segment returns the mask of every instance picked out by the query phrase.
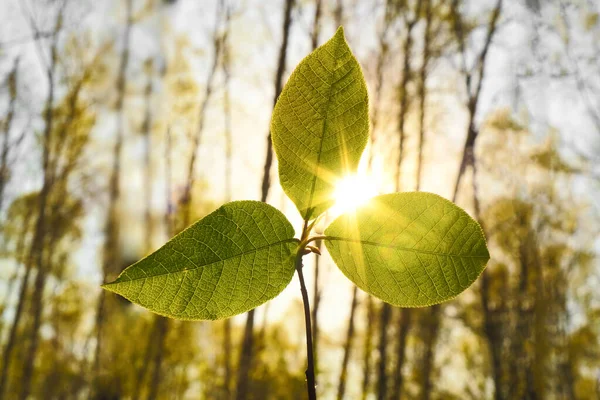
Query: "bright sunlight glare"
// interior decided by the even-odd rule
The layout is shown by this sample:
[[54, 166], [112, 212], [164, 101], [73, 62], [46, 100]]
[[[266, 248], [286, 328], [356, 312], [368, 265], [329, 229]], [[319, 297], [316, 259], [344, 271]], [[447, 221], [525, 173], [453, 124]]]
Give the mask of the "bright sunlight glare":
[[334, 192], [335, 203], [329, 212], [335, 217], [343, 213], [354, 209], [367, 202], [368, 200], [377, 195], [376, 188], [373, 179], [363, 174], [358, 174], [356, 175], [349, 175], [343, 178], [336, 184], [336, 188]]

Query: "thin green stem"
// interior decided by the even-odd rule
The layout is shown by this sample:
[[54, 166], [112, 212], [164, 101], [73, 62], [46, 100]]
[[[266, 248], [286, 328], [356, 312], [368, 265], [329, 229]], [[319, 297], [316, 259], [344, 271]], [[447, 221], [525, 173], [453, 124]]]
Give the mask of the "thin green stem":
[[307, 368], [305, 372], [307, 383], [308, 400], [316, 400], [316, 385], [314, 355], [311, 316], [309, 299], [303, 274], [303, 267], [302, 258], [304, 254], [303, 251], [308, 243], [315, 239], [313, 238], [309, 238], [310, 233], [315, 223], [308, 225], [308, 220], [305, 220], [301, 236], [301, 240], [296, 258], [296, 269], [299, 279], [304, 309], [306, 333], [307, 357]]
[[304, 308], [306, 332], [307, 356], [307, 368], [305, 372], [307, 383], [308, 400], [316, 400], [316, 385], [314, 365], [314, 360], [312, 334], [311, 317], [308, 293], [306, 287], [302, 270], [303, 269], [302, 258], [302, 253], [299, 252], [296, 259], [296, 269], [299, 278]]

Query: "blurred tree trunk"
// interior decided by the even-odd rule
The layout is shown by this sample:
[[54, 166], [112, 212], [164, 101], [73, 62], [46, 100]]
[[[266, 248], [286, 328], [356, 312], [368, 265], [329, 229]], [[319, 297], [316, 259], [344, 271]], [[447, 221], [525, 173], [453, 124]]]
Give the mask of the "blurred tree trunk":
[[14, 116], [17, 97], [17, 76], [19, 61], [19, 57], [15, 61], [7, 79], [9, 94], [9, 102], [6, 116], [2, 122], [2, 129], [3, 135], [0, 159], [0, 210], [1, 212], [4, 202], [4, 196], [6, 185], [9, 179], [9, 161], [8, 157], [11, 146], [10, 139], [10, 133]]
[[[232, 151], [233, 147], [232, 128], [231, 107], [230, 94], [231, 62], [229, 36], [231, 28], [231, 4], [225, 4], [225, 17], [224, 30], [222, 40], [222, 66], [224, 78], [224, 95], [223, 102], [225, 149], [225, 201], [228, 202], [232, 200]], [[232, 348], [231, 325], [231, 319], [227, 318], [224, 322], [224, 341], [223, 345], [224, 355], [224, 371], [223, 392], [225, 400], [231, 398], [232, 380]]]
[[225, 201], [231, 201], [232, 197], [232, 150], [233, 148], [231, 107], [230, 92], [231, 68], [231, 59], [229, 37], [231, 26], [231, 5], [225, 4], [225, 19], [223, 35], [221, 40], [222, 54], [222, 61], [221, 61], [224, 79], [223, 84], [224, 88], [223, 99], [224, 132], [225, 146], [225, 172], [224, 176], [225, 184]]
[[[64, 119], [58, 126], [52, 116], [52, 129], [44, 146], [48, 155], [45, 177], [50, 182], [47, 195], [44, 217], [45, 232], [39, 248], [40, 254], [36, 255], [38, 268], [31, 301], [31, 311], [33, 315], [33, 321], [30, 334], [29, 346], [26, 352], [22, 378], [21, 399], [26, 400], [29, 396], [33, 380], [34, 364], [38, 353], [40, 330], [42, 322], [44, 306], [44, 293], [48, 277], [52, 272], [54, 277], [60, 279], [61, 272], [56, 270], [56, 263], [62, 263], [61, 259], [53, 261], [54, 253], [57, 243], [65, 232], [58, 230], [61, 222], [68, 216], [73, 219], [77, 218], [77, 209], [81, 203], [75, 201], [70, 208], [65, 209], [64, 199], [68, 198], [68, 181], [85, 146], [85, 141], [69, 140], [72, 131], [76, 130], [77, 119], [81, 110], [79, 101], [83, 87], [89, 78], [90, 68], [86, 67], [82, 75], [75, 83], [66, 97], [66, 103], [67, 111]], [[61, 26], [66, 2], [63, 2], [59, 12], [57, 25]], [[53, 116], [55, 112], [60, 116], [61, 109], [57, 107], [50, 110]], [[53, 45], [52, 58], [57, 60], [56, 45]]]
[[[43, 291], [46, 279], [46, 269], [43, 256], [47, 231], [46, 222], [47, 203], [52, 185], [51, 160], [51, 138], [53, 126], [55, 95], [55, 81], [56, 67], [58, 63], [58, 56], [57, 52], [58, 36], [63, 24], [63, 14], [66, 3], [65, 0], [60, 6], [57, 14], [50, 47], [50, 61], [45, 72], [48, 82], [48, 94], [45, 105], [44, 116], [45, 125], [42, 138], [42, 167], [43, 181], [39, 196], [37, 219], [27, 262], [30, 269], [32, 264], [37, 267], [37, 272], [31, 304], [31, 312], [33, 316], [33, 325], [31, 329], [29, 346], [25, 351], [23, 370], [19, 398], [25, 400], [29, 395], [33, 373], [34, 359], [38, 345], [38, 333], [41, 322], [42, 301]], [[37, 28], [32, 21], [32, 26], [37, 33]], [[0, 387], [4, 388], [4, 382], [0, 382]], [[38, 56], [43, 57], [41, 50]], [[7, 359], [11, 359], [9, 353]]]
[[[54, 357], [51, 361], [52, 365], [49, 373], [46, 379], [46, 382], [52, 382], [61, 376], [60, 375], [57, 366], [58, 362], [58, 358], [61, 354], [59, 350], [59, 342], [60, 332], [58, 318], [54, 317], [52, 322], [55, 335], [52, 340], [52, 349], [54, 353]], [[53, 269], [52, 262], [52, 250], [46, 250], [45, 255], [44, 268], [46, 271], [44, 275], [44, 281], [41, 287], [42, 292], [45, 287], [48, 274]], [[55, 398], [55, 393], [58, 388], [53, 384], [47, 384], [44, 394], [48, 398]], [[48, 237], [50, 235], [46, 249], [54, 249], [58, 238], [53, 232], [49, 232]], [[40, 307], [40, 316], [34, 316], [34, 329], [39, 329], [41, 322], [38, 322], [36, 327], [36, 318], [41, 321], [41, 312], [43, 307]], [[55, 309], [57, 306], [55, 298], [53, 305]], [[60, 208], [62, 205], [53, 205], [53, 207]], [[37, 276], [36, 278], [36, 286], [37, 284]], [[38, 271], [38, 276], [40, 275]]]
[[182, 230], [189, 226], [191, 217], [190, 211], [193, 206], [193, 191], [196, 178], [196, 166], [197, 158], [200, 148], [203, 133], [207, 107], [211, 99], [213, 92], [213, 85], [216, 72], [219, 64], [220, 56], [222, 49], [222, 42], [219, 31], [223, 10], [223, 2], [220, 2], [217, 9], [215, 24], [212, 38], [213, 46], [212, 62], [205, 83], [205, 92], [198, 111], [198, 125], [193, 140], [192, 147], [192, 151], [187, 168], [187, 177], [183, 192], [179, 204], [183, 212], [183, 218], [182, 225], [178, 230]]
[[388, 59], [389, 49], [389, 45], [387, 41], [387, 37], [392, 19], [392, 0], [386, 0], [385, 5], [385, 9], [383, 25], [378, 34], [378, 53], [375, 70], [375, 92], [371, 117], [371, 133], [370, 137], [371, 141], [370, 152], [368, 160], [368, 169], [371, 170], [372, 166], [374, 152], [374, 148], [377, 138], [378, 131], [381, 113], [381, 104], [383, 89], [384, 72]]
[[315, 12], [313, 20], [313, 25], [311, 33], [311, 49], [314, 51], [318, 46], [320, 30], [321, 17], [322, 11], [322, 0], [315, 0]]
[[432, 0], [424, 0], [424, 11], [425, 23], [423, 41], [423, 51], [422, 62], [419, 74], [419, 129], [418, 154], [416, 180], [416, 191], [420, 191], [422, 180], [423, 157], [425, 134], [425, 125], [427, 86], [427, 82], [429, 63], [431, 59], [432, 19], [433, 15], [432, 4]]
[[[484, 334], [488, 341], [490, 353], [492, 377], [495, 385], [494, 400], [504, 400], [502, 380], [502, 350], [503, 332], [501, 329], [502, 320], [498, 317], [502, 314], [501, 310], [492, 310], [490, 303], [490, 278], [489, 273], [483, 273], [481, 277], [481, 282], [480, 297], [484, 319], [483, 326]], [[486, 232], [483, 225], [484, 232]]]
[[[467, 95], [468, 120], [467, 133], [453, 194], [453, 201], [455, 201], [458, 193], [460, 184], [467, 167], [474, 165], [474, 153], [475, 143], [479, 132], [475, 124], [475, 118], [477, 113], [480, 93], [485, 76], [485, 63], [492, 40], [497, 29], [497, 25], [502, 9], [502, 0], [498, 0], [491, 15], [486, 34], [484, 45], [478, 55], [476, 62], [475, 71], [468, 69], [466, 62], [466, 39], [461, 15], [459, 9], [459, 0], [453, 0], [451, 7], [451, 12], [453, 17], [454, 33], [458, 42], [463, 64], [462, 69], [465, 79], [465, 87]], [[473, 86], [476, 78], [477, 84]]]
[[256, 346], [257, 350], [257, 354], [263, 351], [266, 345], [267, 328], [268, 322], [269, 302], [263, 306], [263, 317], [261, 326], [259, 332], [257, 336], [257, 342]]
[[352, 346], [354, 339], [354, 325], [355, 313], [358, 301], [358, 295], [357, 286], [353, 285], [352, 302], [348, 321], [348, 325], [345, 344], [344, 347], [344, 352], [338, 386], [337, 398], [341, 400], [344, 398], [345, 392], [348, 365], [351, 355]]
[[147, 72], [148, 76], [144, 91], [145, 110], [142, 131], [144, 143], [144, 198], [145, 202], [144, 207], [144, 247], [146, 253], [152, 251], [153, 225], [152, 215], [153, 179], [151, 159], [152, 151], [152, 97], [153, 87], [152, 83], [153, 77], [152, 73], [153, 65], [152, 58], [146, 61], [145, 66], [148, 70]]
[[387, 392], [388, 388], [387, 375], [387, 358], [388, 336], [388, 328], [390, 321], [392, 308], [389, 304], [384, 302], [382, 305], [382, 309], [380, 313], [380, 327], [378, 348], [379, 358], [378, 366], [377, 399], [380, 400], [387, 400]]
[[406, 347], [408, 335], [410, 329], [412, 316], [412, 309], [402, 308], [400, 311], [396, 352], [396, 363], [392, 399], [400, 399], [402, 394], [403, 382], [404, 382], [402, 372], [404, 365], [406, 354]]
[[336, 0], [336, 5], [334, 11], [334, 19], [336, 30], [338, 26], [343, 26], [343, 0]]
[[[401, 170], [404, 143], [406, 137], [405, 126], [409, 108], [410, 107], [409, 100], [408, 86], [412, 79], [411, 55], [413, 44], [413, 30], [420, 18], [422, 1], [417, 1], [415, 8], [412, 16], [408, 17], [408, 11], [406, 18], [406, 34], [403, 44], [403, 63], [402, 76], [399, 91], [399, 99], [400, 109], [398, 121], [399, 145], [399, 155], [398, 166], [396, 172], [396, 178], [397, 192], [400, 188]], [[412, 311], [409, 309], [401, 309], [400, 313], [397, 344], [396, 351], [396, 364], [393, 383], [392, 399], [400, 399], [402, 391], [403, 381], [402, 372], [404, 365], [407, 337], [410, 329], [411, 315]]]
[[232, 378], [232, 344], [231, 323], [231, 319], [227, 319], [224, 323], [224, 343], [223, 347], [224, 351], [224, 359], [225, 373], [223, 387], [224, 397], [227, 399], [231, 398]]
[[153, 361], [153, 369], [149, 387], [148, 400], [153, 400], [157, 399], [161, 377], [161, 369], [164, 353], [165, 341], [169, 326], [169, 319], [161, 316], [155, 317], [156, 349]]
[[[467, 134], [451, 201], [456, 202], [461, 180], [467, 167], [475, 165], [475, 154], [474, 150], [477, 137], [479, 132], [475, 124], [475, 119], [483, 82], [485, 77], [485, 63], [492, 40], [495, 33], [502, 8], [502, 0], [498, 0], [492, 12], [488, 25], [483, 48], [478, 54], [474, 71], [469, 69], [466, 64], [467, 53], [466, 48], [466, 35], [463, 25], [462, 16], [459, 10], [459, 0], [453, 0], [451, 6], [451, 12], [453, 19], [453, 28], [459, 47], [460, 55], [462, 59], [462, 70], [465, 80], [465, 88], [467, 96], [468, 119]], [[441, 305], [435, 305], [430, 308], [427, 325], [428, 331], [425, 335], [423, 367], [423, 374], [421, 398], [427, 400], [431, 397], [431, 377], [433, 370], [434, 349], [437, 341], [441, 315]], [[484, 311], [484, 320], [489, 317], [489, 311]], [[492, 347], [498, 344], [492, 344], [488, 336], [488, 342]], [[496, 388], [500, 387], [499, 382], [495, 382]], [[475, 78], [478, 82], [473, 87]], [[488, 274], [487, 269], [482, 274]], [[492, 356], [495, 352], [489, 351]], [[491, 365], [496, 365], [495, 360]], [[480, 207], [476, 204], [476, 208]]]
[[370, 389], [371, 367], [371, 355], [373, 351], [373, 337], [375, 330], [375, 309], [373, 299], [370, 295], [368, 295], [366, 309], [367, 307], [366, 333], [365, 331], [363, 354], [363, 370], [362, 393], [362, 399], [366, 400]]
[[[419, 19], [421, 3], [420, 1], [416, 3], [416, 9], [411, 17], [406, 16], [406, 35], [402, 44], [403, 56], [403, 65], [402, 74], [398, 90], [399, 95], [398, 134], [398, 161], [396, 165], [395, 177], [394, 181], [397, 193], [401, 190], [401, 176], [405, 137], [406, 136], [405, 125], [409, 107], [408, 85], [411, 79], [410, 52], [411, 54], [413, 40], [412, 35], [412, 31]], [[379, 371], [378, 399], [382, 400], [387, 398], [388, 385], [386, 368], [387, 360], [387, 332], [392, 312], [391, 304], [384, 303], [382, 309], [380, 322]], [[394, 382], [392, 395], [395, 399], [400, 395], [401, 385], [401, 377], [402, 365], [396, 365], [393, 382]], [[405, 336], [408, 331], [408, 325], [400, 326], [400, 332], [403, 332], [399, 338], [398, 344], [396, 352], [397, 356], [401, 353], [404, 354], [405, 340]], [[400, 321], [404, 324], [409, 322], [411, 318], [401, 318]], [[404, 362], [404, 356], [397, 357], [398, 361]], [[409, 313], [409, 310], [400, 312], [403, 314]], [[408, 15], [408, 11], [404, 14]]]
[[[6, 390], [8, 373], [16, 340], [20, 322], [27, 297], [27, 290], [29, 285], [29, 281], [33, 267], [33, 262], [32, 264], [23, 253], [23, 258], [25, 270], [21, 283], [17, 304], [7, 340], [3, 353], [2, 368], [0, 371], [0, 399], [4, 398], [4, 394]], [[24, 252], [25, 240], [28, 233], [29, 221], [31, 214], [27, 214], [23, 227], [22, 233], [17, 248], [20, 248], [15, 256], [18, 257]]]
[[[16, 262], [15, 271], [8, 280], [5, 298], [5, 303], [1, 306], [0, 320], [4, 320], [8, 306], [9, 299], [12, 297], [14, 286], [19, 277], [20, 265], [21, 261], [24, 260], [24, 252], [26, 245], [26, 238], [29, 233], [30, 221], [32, 217], [31, 213], [24, 215], [22, 227], [16, 240], [14, 255]], [[27, 284], [26, 279], [27, 271], [25, 271], [22, 280], [26, 288]], [[0, 327], [0, 337], [3, 337], [4, 323]], [[25, 296], [20, 294], [17, 309], [21, 301]], [[7, 361], [3, 360], [2, 366], [6, 365]], [[29, 267], [29, 274], [31, 270]], [[29, 278], [27, 275], [27, 282]], [[20, 307], [22, 308], [22, 303]]]
[[[525, 239], [520, 243], [518, 256], [519, 278], [516, 302], [517, 317], [511, 348], [511, 357], [512, 365], [510, 369], [509, 390], [508, 398], [538, 399], [535, 391], [533, 371], [534, 367], [534, 352], [530, 345], [535, 342], [535, 302], [532, 298], [532, 286], [534, 285], [536, 264], [537, 260], [533, 253], [537, 251], [537, 247], [533, 241], [533, 233], [529, 227]], [[527, 226], [529, 222], [525, 216], [520, 216], [522, 226]]]
[[[127, 75], [130, 53], [130, 34], [133, 23], [132, 0], [126, 0], [126, 18], [123, 36], [123, 44], [116, 85], [117, 98], [116, 102], [117, 124], [115, 141], [112, 156], [112, 164], [109, 181], [109, 200], [104, 229], [104, 243], [102, 251], [102, 265], [103, 283], [109, 282], [115, 272], [116, 266], [120, 264], [119, 237], [120, 232], [118, 206], [120, 198], [121, 157], [124, 135], [124, 100], [126, 95]], [[101, 373], [102, 344], [105, 312], [106, 291], [101, 289], [97, 306], [95, 326], [96, 338], [96, 344], [93, 361], [93, 378], [95, 382], [93, 391], [98, 391]]]
[[146, 350], [143, 358], [142, 363], [138, 369], [136, 375], [136, 380], [134, 384], [132, 399], [137, 400], [141, 397], [142, 386], [143, 388], [148, 368], [151, 362], [153, 350], [155, 334], [157, 317], [154, 317], [151, 329], [147, 339]]
[[[423, 58], [419, 73], [419, 84], [418, 88], [419, 106], [419, 130], [418, 153], [416, 179], [416, 191], [420, 190], [422, 178], [424, 138], [425, 126], [426, 84], [428, 65], [430, 58], [432, 11], [431, 0], [424, 0], [424, 10], [425, 22], [423, 44]], [[406, 356], [406, 345], [413, 312], [409, 309], [402, 309], [399, 321], [399, 332], [396, 355], [397, 362], [395, 382], [394, 386], [393, 399], [399, 399], [402, 397], [403, 381], [404, 383], [402, 372]], [[405, 44], [405, 70], [409, 72], [410, 65], [408, 61], [411, 45], [408, 35]], [[408, 24], [410, 33], [419, 17], [421, 2], [419, 2], [414, 19]], [[405, 71], [404, 78], [406, 79], [408, 75]]]
[[252, 362], [254, 339], [253, 341], [254, 318], [254, 309], [248, 312], [244, 332], [240, 355], [236, 391], [236, 399], [241, 400], [245, 400], [248, 395], [248, 385], [250, 366]]
[[[400, 191], [401, 183], [401, 169], [404, 152], [404, 146], [406, 138], [406, 132], [405, 127], [410, 105], [409, 100], [408, 86], [412, 78], [412, 72], [410, 62], [413, 43], [412, 32], [420, 17], [420, 10], [422, 1], [417, 1], [415, 10], [413, 10], [414, 15], [410, 19], [407, 15], [405, 23], [406, 25], [406, 35], [402, 47], [403, 66], [401, 79], [398, 89], [399, 98], [398, 131], [399, 140], [398, 155], [398, 161], [395, 178], [396, 191]], [[408, 11], [404, 13], [408, 15]]]
[[[368, 168], [371, 173], [372, 169], [374, 151], [377, 135], [379, 119], [381, 112], [381, 103], [383, 84], [384, 71], [389, 51], [386, 37], [389, 30], [391, 19], [391, 9], [390, 0], [386, 0], [385, 7], [385, 14], [382, 29], [379, 31], [378, 40], [379, 49], [376, 66], [375, 99], [371, 119], [372, 124], [370, 137], [371, 141], [370, 152], [368, 160]], [[368, 295], [367, 304], [367, 330], [365, 340], [365, 344], [363, 366], [363, 382], [362, 387], [363, 391], [362, 396], [364, 400], [368, 395], [371, 383], [371, 366], [372, 346], [373, 336], [376, 330], [375, 324], [376, 312], [372, 297]], [[385, 365], [382, 365], [380, 360], [378, 372], [379, 373], [378, 382], [385, 378]], [[385, 337], [385, 329], [380, 327], [380, 345]], [[384, 342], [383, 347], [378, 348], [380, 355], [385, 351], [386, 345]], [[378, 395], [381, 391], [382, 387], [378, 385]], [[383, 308], [381, 311], [381, 317], [383, 317]]]
[[[238, 377], [236, 391], [236, 399], [243, 400], [247, 398], [248, 388], [249, 372], [253, 357], [253, 330], [255, 309], [248, 311], [238, 366]], [[286, 66], [286, 59], [290, 30], [292, 23], [292, 11], [294, 7], [294, 0], [286, 0], [285, 4], [282, 31], [282, 43], [280, 48], [274, 86], [275, 86], [273, 105], [275, 105], [283, 87], [283, 76]], [[271, 183], [270, 176], [273, 154], [271, 133], [269, 132], [267, 138], [267, 147], [261, 187], [261, 201], [266, 203]]]
[[[144, 198], [145, 202], [144, 207], [144, 253], [147, 254], [152, 250], [152, 241], [153, 225], [151, 209], [152, 205], [152, 184], [153, 182], [151, 160], [152, 148], [152, 94], [153, 90], [152, 79], [152, 59], [148, 59], [145, 64], [146, 72], [148, 75], [144, 91], [145, 112], [142, 127], [142, 131], [144, 143]], [[141, 388], [145, 379], [147, 371], [150, 365], [151, 358], [154, 348], [154, 337], [158, 324], [158, 319], [163, 318], [160, 316], [154, 316], [153, 326], [148, 337], [148, 341], [142, 363], [138, 369], [133, 394], [133, 399], [137, 400], [140, 395]], [[152, 380], [151, 385], [159, 385]]]
[[438, 335], [441, 316], [440, 313], [441, 309], [440, 305], [436, 305], [431, 308], [430, 312], [425, 315], [423, 324], [424, 332], [424, 337], [423, 337], [425, 352], [423, 357], [422, 370], [421, 393], [421, 399], [428, 400], [431, 398], [432, 386], [432, 377], [434, 365], [435, 346], [437, 342], [437, 333]]

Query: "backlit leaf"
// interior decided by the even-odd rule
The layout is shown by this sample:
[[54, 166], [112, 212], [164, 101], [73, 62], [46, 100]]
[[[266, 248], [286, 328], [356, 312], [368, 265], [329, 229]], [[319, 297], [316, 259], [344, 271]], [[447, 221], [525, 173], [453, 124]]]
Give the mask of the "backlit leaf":
[[194, 320], [211, 320], [225, 318], [250, 310], [278, 295], [289, 283], [295, 270], [294, 263], [298, 242], [294, 237], [294, 229], [282, 213], [273, 207], [261, 202], [251, 201], [239, 201], [226, 204], [180, 233], [158, 250], [125, 270], [115, 281], [102, 286], [156, 313], [177, 319]]
[[332, 38], [301, 61], [285, 85], [274, 110], [271, 123], [273, 142], [279, 163], [279, 174], [282, 187], [295, 204], [303, 218], [307, 220], [314, 218], [329, 208], [333, 202], [332, 194], [337, 181], [345, 175], [355, 171], [368, 139], [368, 98], [366, 85], [360, 66], [346, 43], [341, 26]]
[[455, 297], [472, 284], [484, 269], [489, 257], [483, 232], [478, 223], [463, 210], [446, 199], [431, 193], [416, 192], [390, 194], [375, 197], [367, 204], [354, 211], [349, 212], [337, 218], [325, 231], [325, 244], [334, 261], [346, 276], [363, 290], [393, 305], [403, 307], [418, 307], [436, 304]]

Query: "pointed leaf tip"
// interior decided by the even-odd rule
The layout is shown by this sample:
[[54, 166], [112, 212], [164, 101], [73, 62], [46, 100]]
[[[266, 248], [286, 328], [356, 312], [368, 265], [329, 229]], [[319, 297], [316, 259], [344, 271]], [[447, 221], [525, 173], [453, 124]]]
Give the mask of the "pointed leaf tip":
[[281, 212], [265, 203], [253, 201], [236, 201], [224, 205], [177, 235], [158, 250], [129, 267], [114, 282], [102, 284], [103, 288], [119, 295], [160, 315], [183, 320], [210, 320], [221, 319], [245, 312], [275, 297], [288, 285], [295, 270], [295, 259], [299, 241], [294, 238], [294, 229]]
[[361, 68], [344, 37], [344, 29], [340, 26], [333, 37], [302, 60], [293, 72], [279, 97], [272, 115], [271, 130], [274, 148], [279, 162], [279, 175], [281, 184], [285, 192], [294, 203], [304, 220], [312, 220], [332, 206], [336, 181], [356, 170], [369, 137], [368, 94]]

